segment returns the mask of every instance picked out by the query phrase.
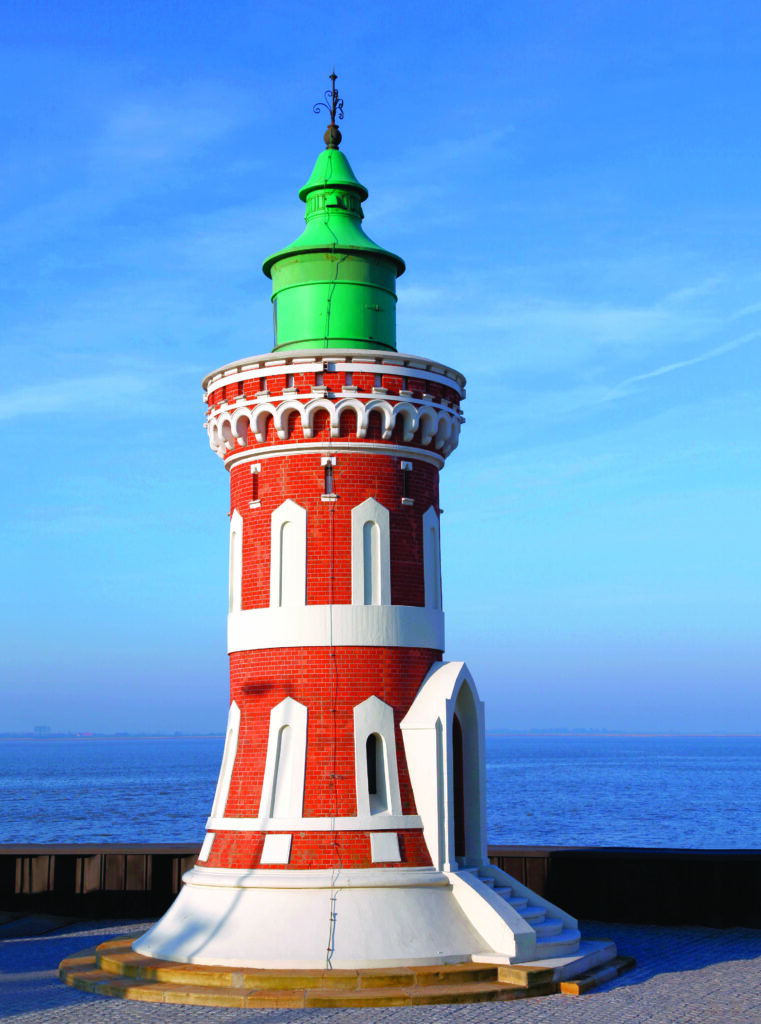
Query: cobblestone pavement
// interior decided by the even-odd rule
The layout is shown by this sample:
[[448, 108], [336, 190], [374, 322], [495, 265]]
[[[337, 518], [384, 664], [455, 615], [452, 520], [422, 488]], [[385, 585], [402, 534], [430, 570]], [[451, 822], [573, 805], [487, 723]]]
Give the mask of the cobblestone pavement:
[[70, 925], [53, 933], [25, 938], [8, 938], [0, 943], [0, 1019], [25, 1024], [182, 1024], [254, 1022], [265, 1024], [411, 1024], [521, 1022], [528, 1024], [728, 1024], [761, 1024], [761, 931], [737, 928], [725, 930], [693, 927], [663, 927], [582, 923], [584, 936], [614, 938], [620, 951], [637, 957], [636, 969], [582, 997], [560, 995], [506, 1003], [366, 1009], [247, 1010], [147, 1004], [90, 995], [67, 987], [57, 980], [57, 964], [66, 956], [110, 938], [144, 930], [146, 924], [101, 922], [96, 929], [86, 924]]

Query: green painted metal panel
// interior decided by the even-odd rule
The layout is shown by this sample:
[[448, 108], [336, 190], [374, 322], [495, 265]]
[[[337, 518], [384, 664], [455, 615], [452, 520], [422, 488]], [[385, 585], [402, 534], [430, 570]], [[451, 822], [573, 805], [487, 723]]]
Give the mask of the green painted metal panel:
[[295, 241], [266, 259], [263, 270], [273, 281], [275, 348], [396, 348], [395, 314], [396, 310], [395, 280], [405, 269], [403, 260], [371, 240], [362, 229], [362, 204], [368, 193], [355, 176], [345, 155], [336, 149], [327, 149], [319, 156], [308, 182], [298, 193], [306, 205], [306, 228]]

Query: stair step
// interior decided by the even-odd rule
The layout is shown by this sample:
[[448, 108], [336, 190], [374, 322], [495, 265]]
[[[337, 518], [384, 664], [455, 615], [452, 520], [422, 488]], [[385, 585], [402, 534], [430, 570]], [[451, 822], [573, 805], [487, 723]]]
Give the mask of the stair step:
[[582, 995], [591, 989], [607, 982], [636, 966], [635, 958], [628, 956], [617, 956], [614, 960], [593, 968], [574, 979], [559, 984], [561, 993], [569, 995]]
[[515, 909], [520, 911], [528, 906], [528, 902], [527, 898], [521, 897], [510, 897], [505, 900]]
[[483, 876], [479, 875], [479, 880], [489, 887], [493, 889], [495, 888], [495, 882], [493, 878]]
[[562, 919], [556, 918], [545, 918], [545, 920], [536, 923], [532, 922], [532, 925], [537, 935], [542, 937], [559, 935], [563, 930], [563, 923]]
[[566, 928], [554, 935], [546, 936], [537, 936], [536, 955], [536, 960], [570, 955], [578, 951], [579, 944], [581, 936], [579, 930]]
[[[542, 993], [538, 991], [528, 993], [525, 986], [497, 980], [498, 968], [491, 965], [468, 963], [373, 971], [345, 971], [340, 973], [353, 976], [353, 988], [304, 986], [277, 988], [253, 987], [236, 973], [235, 985], [222, 985], [210, 979], [211, 971], [189, 971], [197, 979], [204, 978], [207, 984], [193, 984], [191, 978], [181, 983], [112, 973], [119, 962], [120, 956], [112, 950], [110, 955], [100, 954], [108, 958], [111, 970], [98, 969], [94, 955], [72, 957], [62, 962], [58, 973], [62, 981], [77, 988], [94, 994], [154, 1003], [259, 1008], [351, 1007], [393, 1006], [504, 1001]], [[271, 975], [292, 981], [305, 980], [307, 975], [323, 976], [334, 972], [276, 971]], [[133, 969], [136, 965], [126, 959], [127, 950], [122, 950], [125, 969]], [[229, 969], [223, 969], [218, 974], [227, 975]], [[551, 991], [558, 991], [558, 985], [553, 985]]]
[[[448, 1003], [497, 1002], [560, 991], [552, 971], [537, 964], [505, 967], [485, 954], [483, 959], [452, 965], [401, 966], [364, 970], [245, 969], [181, 964], [141, 956], [131, 951], [131, 938], [102, 943], [96, 950], [86, 950], [61, 962], [58, 976], [68, 984], [91, 993], [154, 1003], [267, 1008], [402, 1006]], [[536, 959], [570, 955], [578, 951], [580, 935], [576, 929], [563, 928], [559, 918], [538, 923]], [[582, 991], [614, 975], [607, 969], [585, 972], [574, 989], [570, 981], [564, 991]], [[614, 964], [619, 970], [632, 962], [622, 958]]]
[[501, 896], [506, 899], [510, 897], [513, 891], [511, 886], [495, 886], [495, 891]]
[[519, 910], [519, 912], [523, 918], [533, 924], [534, 922], [539, 923], [544, 921], [546, 917], [546, 912], [544, 908], [536, 905], [529, 905], [523, 909]]

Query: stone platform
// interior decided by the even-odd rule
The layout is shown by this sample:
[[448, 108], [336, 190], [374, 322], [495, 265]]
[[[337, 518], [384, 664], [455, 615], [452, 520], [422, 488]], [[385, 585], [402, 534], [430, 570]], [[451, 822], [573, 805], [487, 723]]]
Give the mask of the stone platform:
[[560, 993], [581, 994], [635, 966], [633, 957], [617, 956], [614, 943], [607, 939], [583, 942], [578, 955], [539, 963], [515, 965], [469, 962], [459, 964], [348, 970], [308, 970], [246, 969], [184, 964], [142, 956], [131, 949], [135, 936], [108, 941], [62, 960], [58, 977], [67, 984], [90, 993], [146, 1002], [251, 1008], [311, 1008], [407, 1006], [449, 1003], [501, 1002]]
[[614, 924], [587, 920], [580, 922], [584, 934], [610, 935], [619, 948], [637, 957], [636, 968], [599, 986], [580, 999], [561, 994], [507, 1002], [357, 1008], [254, 1009], [141, 1002], [103, 998], [60, 983], [57, 972], [59, 962], [85, 946], [144, 931], [151, 921], [109, 921], [69, 924], [59, 919], [14, 920], [4, 924], [0, 913], [0, 1016], [17, 1024], [245, 1024], [436, 1024], [644, 1024], [754, 1024], [761, 1019], [761, 931], [745, 927], [718, 929], [709, 927]]

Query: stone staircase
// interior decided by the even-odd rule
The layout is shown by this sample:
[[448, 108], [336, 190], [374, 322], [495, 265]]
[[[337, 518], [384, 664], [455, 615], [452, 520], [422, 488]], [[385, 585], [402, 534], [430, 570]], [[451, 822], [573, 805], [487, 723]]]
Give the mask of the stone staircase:
[[497, 1002], [560, 993], [575, 995], [609, 980], [635, 964], [632, 958], [617, 957], [599, 968], [589, 955], [573, 973], [561, 972], [551, 967], [473, 963], [346, 970], [276, 970], [182, 964], [142, 956], [132, 950], [133, 937], [109, 941], [63, 960], [59, 967], [59, 978], [67, 984], [89, 993], [148, 1002], [218, 1006], [273, 1008], [401, 1006], [447, 1003]]
[[537, 937], [536, 960], [571, 956], [578, 951], [581, 938], [579, 929], [570, 927], [559, 917], [548, 916], [547, 908], [538, 902], [532, 902], [531, 894], [521, 886], [528, 895], [522, 895], [514, 890], [518, 883], [508, 884], [509, 876], [491, 866], [481, 867], [465, 866], [461, 864], [459, 870], [460, 874], [470, 874], [491, 889], [502, 898], [522, 917], [530, 924]]

